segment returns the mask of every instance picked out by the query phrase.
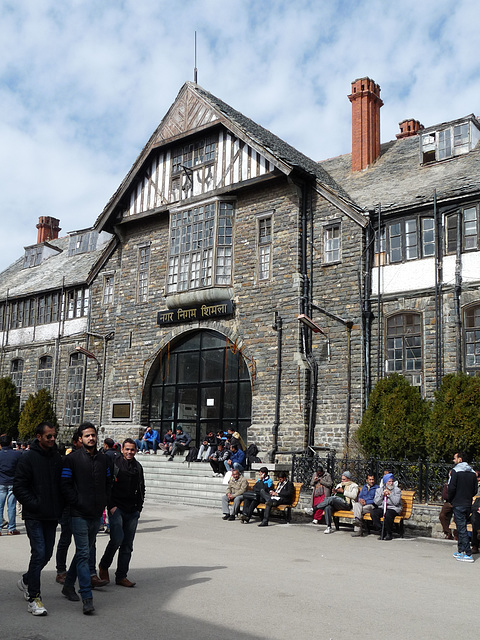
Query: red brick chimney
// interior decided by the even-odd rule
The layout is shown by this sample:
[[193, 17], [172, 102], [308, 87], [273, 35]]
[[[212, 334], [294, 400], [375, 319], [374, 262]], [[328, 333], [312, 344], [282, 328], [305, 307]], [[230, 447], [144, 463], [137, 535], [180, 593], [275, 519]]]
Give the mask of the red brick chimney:
[[61, 230], [59, 226], [59, 220], [52, 217], [39, 216], [39, 223], [35, 226], [38, 230], [37, 239], [37, 244], [56, 239], [58, 238], [59, 232]]
[[380, 87], [371, 78], [366, 77], [352, 81], [352, 92], [348, 97], [352, 104], [352, 171], [357, 171], [365, 169], [379, 157], [380, 153], [380, 109], [383, 105], [380, 95]]
[[417, 134], [417, 132], [424, 129], [424, 126], [417, 120], [411, 119], [407, 119], [399, 123], [400, 133], [395, 135], [397, 139], [401, 139], [412, 136]]

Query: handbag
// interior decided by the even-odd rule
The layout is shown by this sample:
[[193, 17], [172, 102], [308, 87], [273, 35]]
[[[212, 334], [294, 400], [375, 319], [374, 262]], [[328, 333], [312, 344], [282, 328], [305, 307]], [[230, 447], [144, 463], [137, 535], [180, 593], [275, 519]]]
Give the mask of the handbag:
[[260, 499], [260, 495], [258, 492], [249, 490], [245, 491], [243, 495], [243, 499], [246, 500], [259, 501]]

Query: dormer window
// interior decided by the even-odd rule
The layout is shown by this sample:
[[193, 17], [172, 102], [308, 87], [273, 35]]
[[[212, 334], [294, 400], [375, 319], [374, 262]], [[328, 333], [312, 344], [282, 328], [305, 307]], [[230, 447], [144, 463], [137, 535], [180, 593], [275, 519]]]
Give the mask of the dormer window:
[[32, 267], [37, 266], [41, 263], [42, 259], [43, 249], [43, 245], [39, 245], [25, 249], [25, 254], [24, 259], [23, 268], [28, 268]]
[[423, 164], [444, 160], [467, 153], [474, 148], [480, 138], [480, 133], [472, 119], [467, 121], [451, 123], [447, 125], [442, 125], [435, 130], [431, 129], [426, 130], [420, 135], [421, 155], [421, 160]]
[[94, 231], [86, 231], [88, 232], [75, 233], [70, 236], [69, 243], [68, 255], [71, 256], [85, 253], [96, 250], [98, 233]]

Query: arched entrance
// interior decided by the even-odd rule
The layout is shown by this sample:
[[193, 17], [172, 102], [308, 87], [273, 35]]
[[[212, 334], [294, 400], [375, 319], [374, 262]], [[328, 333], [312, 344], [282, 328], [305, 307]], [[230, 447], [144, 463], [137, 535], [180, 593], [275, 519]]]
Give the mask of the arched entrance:
[[189, 333], [184, 337], [169, 344], [162, 354], [153, 377], [153, 381], [150, 388], [149, 413], [149, 423], [162, 437], [168, 428], [175, 429], [179, 426], [192, 437], [193, 441], [198, 445], [208, 429], [215, 431], [232, 428], [238, 431], [246, 442], [247, 429], [251, 422], [251, 384], [248, 368], [242, 355], [234, 349], [225, 336], [213, 330], [201, 330]]

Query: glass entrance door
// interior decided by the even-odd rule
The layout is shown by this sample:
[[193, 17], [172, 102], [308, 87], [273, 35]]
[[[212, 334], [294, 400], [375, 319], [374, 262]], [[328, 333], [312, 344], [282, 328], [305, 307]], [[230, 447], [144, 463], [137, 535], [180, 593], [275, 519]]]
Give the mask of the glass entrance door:
[[251, 422], [251, 386], [248, 368], [241, 354], [231, 349], [225, 336], [215, 331], [205, 330], [189, 334], [182, 339], [166, 348], [159, 361], [150, 390], [149, 424], [163, 436], [167, 429], [180, 427], [189, 434], [198, 447], [206, 432], [211, 429], [215, 432], [232, 428], [238, 431], [246, 442], [247, 436], [247, 429]]

